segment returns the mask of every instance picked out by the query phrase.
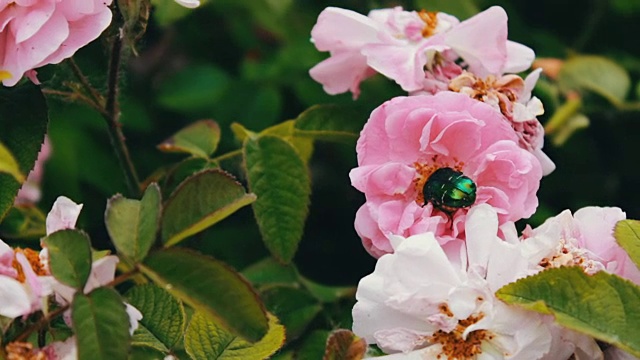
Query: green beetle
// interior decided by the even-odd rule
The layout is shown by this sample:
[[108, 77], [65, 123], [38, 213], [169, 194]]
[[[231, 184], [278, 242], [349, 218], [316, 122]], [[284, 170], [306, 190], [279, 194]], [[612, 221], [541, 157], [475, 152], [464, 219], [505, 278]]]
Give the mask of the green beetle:
[[460, 172], [448, 167], [437, 169], [427, 180], [423, 188], [424, 202], [423, 206], [430, 202], [432, 203], [434, 207], [450, 214], [456, 211], [457, 209], [472, 206], [476, 199], [476, 185], [471, 179]]

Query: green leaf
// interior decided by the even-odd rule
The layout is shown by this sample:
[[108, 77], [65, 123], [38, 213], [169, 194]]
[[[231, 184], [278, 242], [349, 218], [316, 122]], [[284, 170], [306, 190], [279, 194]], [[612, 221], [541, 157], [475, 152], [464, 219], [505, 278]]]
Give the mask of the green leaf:
[[165, 152], [176, 152], [187, 153], [199, 157], [206, 158], [215, 152], [220, 140], [220, 129], [217, 123], [212, 120], [201, 120], [191, 124], [177, 132], [169, 138], [158, 145], [158, 149]]
[[21, 172], [18, 164], [14, 157], [8, 149], [0, 142], [0, 173], [6, 173], [14, 177], [17, 182], [23, 183], [25, 179], [24, 175]]
[[3, 237], [18, 239], [38, 239], [46, 235], [46, 229], [45, 225], [46, 215], [36, 206], [26, 205], [28, 206], [18, 206], [11, 208], [7, 215], [0, 225], [0, 232]]
[[228, 74], [221, 69], [217, 67], [209, 65], [197, 65], [187, 67], [169, 77], [161, 84], [158, 96], [158, 100], [161, 105], [169, 109], [189, 113], [196, 111], [208, 111], [224, 93], [230, 82]]
[[248, 282], [226, 265], [214, 259], [188, 250], [174, 248], [160, 251], [150, 255], [140, 267], [144, 274], [172, 294], [197, 310], [216, 318], [218, 323], [251, 342], [259, 341], [267, 332], [268, 328], [267, 319], [264, 308], [258, 297]]
[[129, 320], [123, 301], [119, 294], [111, 288], [101, 287], [86, 295], [79, 291], [75, 294], [71, 308], [71, 314], [74, 331], [77, 337], [77, 343], [78, 359], [109, 360], [127, 359], [130, 345]]
[[560, 87], [564, 92], [568, 92], [578, 90], [584, 90], [593, 92], [603, 97], [609, 101], [614, 105], [618, 106], [623, 103], [630, 89], [631, 85], [630, 77], [625, 69], [608, 58], [597, 56], [586, 55], [584, 56], [576, 56], [565, 62], [558, 75], [558, 83]]
[[268, 257], [248, 267], [241, 272], [249, 281], [255, 285], [274, 284], [294, 284], [297, 282], [298, 278], [297, 272], [293, 264], [287, 265], [283, 265], [277, 262], [272, 257]]
[[[30, 82], [26, 82], [13, 88], [0, 87], [0, 135], [0, 141], [14, 157], [22, 174], [27, 174], [33, 167], [44, 140], [48, 122], [48, 118], [46, 101], [39, 88]], [[0, 173], [0, 221], [4, 217], [13, 205], [15, 197], [21, 185], [12, 174]]]
[[[162, 350], [157, 349], [150, 346], [146, 343], [140, 344], [136, 344], [136, 333], [134, 333], [131, 350], [129, 356], [129, 360], [163, 360], [167, 357], [167, 352]], [[179, 359], [175, 355], [174, 358]], [[182, 357], [179, 358], [182, 359]]]
[[323, 359], [324, 360], [357, 360], [363, 358], [367, 349], [367, 345], [365, 340], [356, 336], [354, 333], [348, 330], [340, 329], [332, 332], [327, 340], [325, 353]]
[[144, 326], [146, 330], [167, 348], [171, 349], [179, 342], [184, 332], [186, 324], [184, 306], [166, 291], [152, 284], [145, 284], [134, 287], [126, 293], [126, 297], [129, 303], [138, 309], [144, 315], [140, 322]]
[[280, 138], [268, 135], [264, 135], [254, 139], [247, 138], [244, 145], [244, 155], [249, 186], [250, 190], [259, 197], [253, 205], [254, 212], [265, 244], [272, 254], [280, 261], [284, 263], [289, 263], [295, 254], [303, 233], [304, 224], [308, 211], [310, 191], [310, 182], [306, 166], [295, 149], [288, 143]]
[[284, 345], [285, 335], [284, 327], [278, 323], [278, 319], [271, 314], [267, 314], [269, 321], [269, 331], [261, 340], [253, 344], [249, 343], [244, 340], [233, 335], [218, 325], [204, 313], [196, 313], [192, 318], [185, 334], [185, 349], [192, 359], [197, 360], [211, 360], [215, 359], [222, 360], [226, 359], [229, 360], [258, 360], [267, 359], [279, 349]]
[[552, 314], [558, 324], [612, 344], [636, 356], [640, 356], [640, 339], [636, 330], [640, 328], [640, 287], [620, 277], [602, 271], [590, 276], [585, 274], [580, 267], [562, 267], [549, 269], [505, 286], [498, 290], [496, 295], [505, 302], [545, 314]]
[[152, 333], [143, 325], [139, 323], [137, 328], [132, 336], [131, 345], [141, 347], [146, 347], [154, 349], [164, 353], [168, 353], [169, 349]]
[[162, 239], [166, 246], [172, 246], [184, 239], [205, 229], [220, 221], [241, 208], [253, 202], [257, 197], [253, 194], [247, 194], [242, 186], [230, 175], [218, 169], [213, 169], [200, 172], [186, 179], [172, 194], [165, 204], [162, 221]]
[[76, 289], [82, 290], [90, 274], [92, 261], [91, 256], [90, 240], [86, 234], [78, 230], [70, 229], [66, 229], [55, 232], [44, 238], [44, 243], [49, 252], [49, 264], [52, 275], [61, 282]]
[[163, 194], [168, 197], [174, 191], [177, 186], [189, 177], [203, 170], [219, 168], [219, 166], [214, 162], [207, 159], [196, 157], [189, 157], [170, 167], [164, 176], [164, 180], [162, 188]]
[[299, 115], [295, 123], [295, 135], [305, 137], [311, 137], [316, 139], [332, 141], [350, 142], [354, 141], [358, 138], [361, 131], [369, 116], [369, 113], [363, 109], [352, 105], [342, 105], [330, 104], [328, 105], [316, 105], [311, 107]]
[[296, 150], [305, 164], [309, 161], [313, 153], [313, 138], [295, 136], [295, 120], [289, 120], [268, 128], [262, 131], [261, 134], [268, 135], [275, 135], [280, 137], [290, 143]]
[[302, 334], [313, 320], [321, 311], [322, 307], [317, 300], [304, 290], [292, 286], [282, 285], [276, 285], [266, 289], [261, 292], [262, 297], [268, 310], [276, 315], [285, 327], [288, 341], [296, 339]]
[[155, 240], [158, 229], [161, 209], [161, 199], [160, 190], [156, 183], [152, 183], [147, 187], [141, 201], [124, 198], [119, 194], [108, 200], [105, 216], [105, 223], [110, 237], [119, 253], [136, 262], [143, 260]]
[[640, 268], [640, 221], [636, 220], [624, 220], [617, 222], [615, 227], [614, 234], [617, 242], [627, 253], [636, 266], [636, 267]]

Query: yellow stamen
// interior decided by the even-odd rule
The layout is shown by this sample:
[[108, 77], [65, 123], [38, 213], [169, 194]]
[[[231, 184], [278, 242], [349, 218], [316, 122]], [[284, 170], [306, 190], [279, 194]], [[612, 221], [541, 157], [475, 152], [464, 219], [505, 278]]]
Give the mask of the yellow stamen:
[[418, 14], [421, 19], [425, 22], [425, 26], [422, 30], [422, 37], [427, 38], [434, 35], [437, 24], [437, 12], [430, 12], [425, 10], [421, 10]]
[[11, 73], [5, 70], [0, 70], [0, 81], [12, 78], [12, 77]]
[[[34, 272], [39, 276], [44, 276], [48, 274], [42, 263], [40, 261], [39, 252], [28, 248], [23, 249], [19, 248], [14, 249], [16, 255], [19, 253], [23, 254], [31, 266]], [[16, 260], [15, 255], [13, 260], [12, 265], [17, 271], [18, 275], [17, 280], [24, 283], [25, 281], [25, 274], [21, 264]]]

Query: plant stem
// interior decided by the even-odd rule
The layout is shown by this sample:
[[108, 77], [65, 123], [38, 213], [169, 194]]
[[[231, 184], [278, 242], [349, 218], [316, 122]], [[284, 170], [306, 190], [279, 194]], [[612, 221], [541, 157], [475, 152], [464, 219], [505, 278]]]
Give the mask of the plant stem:
[[227, 153], [221, 155], [211, 159], [211, 161], [219, 162], [225, 160], [232, 158], [236, 156], [242, 155], [242, 149], [236, 149], [238, 150], [231, 151]]
[[[130, 195], [138, 197], [140, 193], [140, 187], [138, 177], [125, 142], [125, 138], [123, 134], [119, 120], [120, 116], [120, 110], [118, 101], [119, 75], [121, 60], [123, 41], [123, 28], [119, 28], [118, 33], [113, 40], [107, 80], [107, 97], [105, 107], [106, 114], [105, 118], [108, 126], [108, 133], [113, 147], [121, 167], [124, 173], [126, 182]], [[119, 14], [117, 8], [114, 13]], [[116, 17], [121, 18], [121, 16], [116, 15]]]
[[44, 94], [49, 95], [59, 96], [67, 99], [68, 101], [79, 100], [83, 102], [97, 111], [104, 116], [106, 116], [106, 113], [103, 107], [95, 102], [93, 99], [81, 93], [74, 91], [70, 92], [44, 88], [42, 91]]
[[102, 96], [91, 84], [88, 79], [81, 70], [72, 57], [70, 57], [67, 63], [76, 77], [80, 82], [83, 87], [89, 94], [94, 103], [99, 106], [103, 108], [103, 103], [104, 101]]
[[61, 307], [50, 313], [46, 316], [41, 317], [37, 322], [33, 324], [29, 327], [17, 337], [12, 341], [22, 342], [26, 341], [33, 332], [40, 329], [49, 323], [53, 319], [65, 312], [70, 306], [69, 304]]

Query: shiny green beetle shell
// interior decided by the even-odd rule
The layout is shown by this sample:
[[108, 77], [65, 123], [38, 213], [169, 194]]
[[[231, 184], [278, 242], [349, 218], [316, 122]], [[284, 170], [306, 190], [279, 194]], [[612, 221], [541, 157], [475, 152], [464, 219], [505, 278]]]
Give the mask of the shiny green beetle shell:
[[457, 209], [471, 206], [476, 201], [476, 184], [468, 177], [462, 173], [451, 168], [445, 167], [437, 170], [429, 177], [424, 186], [423, 191], [425, 205], [430, 201], [436, 209], [437, 208], [448, 213], [455, 212]]

